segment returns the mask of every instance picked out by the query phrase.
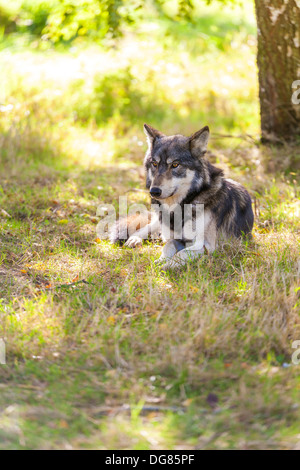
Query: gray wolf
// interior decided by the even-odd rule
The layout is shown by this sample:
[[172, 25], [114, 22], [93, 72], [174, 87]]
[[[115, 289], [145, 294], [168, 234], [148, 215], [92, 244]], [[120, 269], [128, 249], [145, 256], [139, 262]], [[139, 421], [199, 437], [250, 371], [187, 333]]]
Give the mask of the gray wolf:
[[[146, 186], [150, 193], [152, 203], [159, 210], [139, 218], [119, 220], [110, 234], [112, 243], [123, 242], [120, 238], [121, 229], [133, 225], [137, 228], [132, 235], [127, 237], [126, 246], [133, 248], [141, 244], [143, 239], [148, 237], [149, 233], [163, 232], [164, 220], [169, 220], [169, 236], [163, 249], [159, 262], [163, 264], [163, 269], [171, 269], [179, 267], [207, 252], [212, 253], [221, 239], [240, 238], [251, 234], [254, 218], [250, 195], [242, 185], [230, 179], [225, 178], [223, 171], [212, 164], [205, 158], [210, 132], [207, 126], [203, 128], [189, 137], [181, 135], [167, 136], [145, 123], [144, 128], [147, 137], [148, 147], [144, 162], [146, 177]], [[202, 213], [204, 238], [202, 242], [196, 238], [190, 239], [185, 233], [185, 224], [183, 216], [181, 220], [181, 236], [177, 236], [177, 228], [174, 224], [174, 207], [178, 207], [182, 212], [187, 204], [193, 208], [191, 217], [194, 223], [197, 216], [197, 207], [201, 205], [204, 209]], [[169, 218], [164, 218], [164, 213], [169, 211]]]

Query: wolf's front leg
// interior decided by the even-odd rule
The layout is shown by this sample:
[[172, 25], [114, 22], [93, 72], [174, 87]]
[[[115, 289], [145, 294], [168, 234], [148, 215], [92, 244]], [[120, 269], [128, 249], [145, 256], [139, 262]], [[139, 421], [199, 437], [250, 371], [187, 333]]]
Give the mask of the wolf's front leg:
[[162, 268], [164, 270], [173, 269], [177, 269], [183, 267], [188, 261], [192, 261], [202, 255], [208, 252], [213, 252], [215, 247], [214, 244], [210, 244], [205, 241], [204, 245], [195, 243], [195, 244], [178, 252], [168, 261], [165, 264]]
[[125, 246], [132, 248], [139, 246], [143, 245], [142, 244], [143, 239], [148, 239], [149, 235], [154, 234], [158, 230], [160, 226], [159, 221], [156, 217], [153, 221], [134, 233], [135, 234], [131, 235], [125, 244]]
[[135, 248], [139, 246], [142, 246], [143, 238], [138, 235], [132, 235], [127, 241], [124, 245], [130, 248]]
[[163, 270], [176, 269], [183, 267], [188, 261], [191, 261], [196, 258], [205, 253], [205, 251], [204, 246], [202, 249], [196, 250], [191, 251], [191, 250], [187, 248], [181, 251], [174, 255], [172, 259], [168, 260], [162, 268]]
[[160, 258], [156, 261], [156, 265], [166, 260], [173, 258], [174, 255], [185, 248], [185, 246], [183, 242], [175, 240], [170, 240], [164, 245]]

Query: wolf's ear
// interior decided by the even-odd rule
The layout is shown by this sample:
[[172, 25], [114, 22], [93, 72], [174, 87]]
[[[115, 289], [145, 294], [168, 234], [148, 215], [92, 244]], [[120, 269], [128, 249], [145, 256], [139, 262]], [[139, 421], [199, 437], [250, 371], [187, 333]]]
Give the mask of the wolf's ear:
[[200, 158], [206, 154], [207, 148], [210, 132], [208, 125], [197, 132], [193, 134], [190, 138], [190, 148], [192, 155], [196, 158]]
[[165, 136], [161, 132], [146, 124], [144, 124], [144, 131], [147, 137], [147, 139], [149, 147], [151, 147], [156, 139]]

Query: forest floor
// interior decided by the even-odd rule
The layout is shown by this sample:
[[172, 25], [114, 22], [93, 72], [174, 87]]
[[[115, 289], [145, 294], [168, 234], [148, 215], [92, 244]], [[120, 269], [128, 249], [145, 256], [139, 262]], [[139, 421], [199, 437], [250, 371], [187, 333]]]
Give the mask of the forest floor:
[[[1, 43], [0, 65], [3, 70], [0, 116], [0, 337], [6, 342], [7, 365], [0, 365], [0, 449], [291, 449], [300, 447], [299, 366], [292, 363], [293, 342], [300, 339], [300, 228], [299, 147], [266, 148], [260, 145], [255, 58], [256, 45], [253, 27], [240, 12], [234, 16], [223, 11], [203, 20], [203, 38], [186, 29], [166, 35], [167, 22], [156, 29], [150, 24], [144, 25], [136, 38], [125, 37], [118, 49], [107, 51], [95, 46], [74, 46], [68, 51], [39, 51], [17, 42]], [[117, 203], [120, 195], [128, 195], [130, 202], [149, 203], [145, 187], [142, 161], [146, 146], [141, 124], [145, 121], [167, 133], [192, 133], [208, 123], [213, 133], [208, 157], [231, 177], [245, 185], [253, 198], [256, 217], [253, 242], [228, 245], [177, 272], [164, 274], [153, 262], [159, 257], [160, 245], [148, 243], [136, 250], [115, 247], [97, 238], [97, 206]], [[239, 136], [227, 139], [216, 134]]]

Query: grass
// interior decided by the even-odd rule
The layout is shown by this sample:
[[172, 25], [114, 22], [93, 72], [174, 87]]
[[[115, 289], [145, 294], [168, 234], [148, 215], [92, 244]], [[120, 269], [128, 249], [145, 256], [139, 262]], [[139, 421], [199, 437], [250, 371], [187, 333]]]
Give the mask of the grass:
[[0, 335], [7, 343], [7, 366], [0, 366], [0, 449], [118, 449], [287, 449], [299, 447], [299, 366], [291, 364], [292, 342], [300, 339], [299, 258], [299, 147], [268, 148], [240, 139], [223, 139], [214, 134], [209, 159], [247, 187], [255, 201], [256, 218], [253, 243], [230, 244], [190, 265], [180, 273], [164, 274], [154, 264], [161, 247], [149, 243], [136, 250], [112, 247], [108, 242], [96, 240], [97, 206], [116, 202], [119, 195], [127, 194], [132, 202], [148, 202], [147, 193], [131, 190], [144, 188], [142, 161], [146, 147], [141, 125], [144, 120], [167, 132], [191, 133], [207, 123], [216, 133], [253, 134], [256, 141], [259, 128], [253, 28], [239, 9], [231, 19], [241, 26], [235, 31], [229, 22], [230, 41], [211, 40], [227, 29], [223, 25], [218, 32], [212, 26], [226, 24], [226, 13], [214, 13], [214, 24], [206, 18], [203, 29], [208, 38], [198, 37], [199, 55], [195, 50], [195, 35], [189, 29], [166, 35], [170, 23], [142, 23], [140, 31], [126, 35], [118, 49], [109, 51], [80, 44], [68, 52], [53, 50], [42, 53], [19, 45], [19, 38], [3, 38], [0, 62], [6, 73], [2, 89], [0, 120]]

